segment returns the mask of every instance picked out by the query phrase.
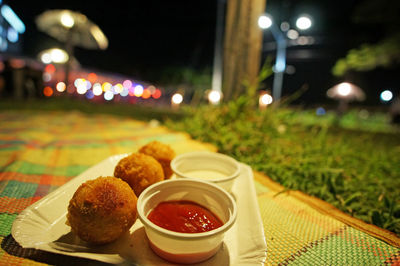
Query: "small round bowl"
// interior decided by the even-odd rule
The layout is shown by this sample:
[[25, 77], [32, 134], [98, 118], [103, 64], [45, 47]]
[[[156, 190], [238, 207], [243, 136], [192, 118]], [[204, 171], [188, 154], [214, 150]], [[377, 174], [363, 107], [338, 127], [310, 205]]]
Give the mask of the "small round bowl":
[[234, 159], [226, 155], [219, 153], [203, 151], [199, 151], [197, 152], [189, 152], [176, 156], [171, 162], [171, 168], [177, 177], [180, 178], [201, 179], [215, 184], [223, 188], [230, 192], [235, 180], [239, 176], [240, 170], [240, 164]]
[[[143, 224], [149, 241], [150, 246], [155, 253], [161, 257], [171, 262], [178, 263], [196, 263], [206, 260], [214, 255], [219, 249], [223, 241], [225, 232], [231, 228], [236, 220], [237, 212], [236, 202], [229, 193], [217, 186], [211, 183], [199, 180], [183, 179], [173, 179], [159, 182], [152, 185], [143, 191], [140, 195], [137, 203], [138, 217]], [[222, 226], [211, 231], [199, 233], [181, 233], [168, 230], [156, 225], [147, 218], [148, 214], [161, 202], [168, 201], [175, 201], [180, 200], [192, 201], [205, 207], [218, 217], [223, 222]]]

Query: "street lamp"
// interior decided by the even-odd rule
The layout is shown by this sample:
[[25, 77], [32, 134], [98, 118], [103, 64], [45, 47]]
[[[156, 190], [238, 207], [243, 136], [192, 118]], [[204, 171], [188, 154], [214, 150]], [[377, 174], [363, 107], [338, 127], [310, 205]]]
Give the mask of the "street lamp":
[[312, 25], [312, 21], [310, 17], [306, 15], [301, 15], [296, 21], [296, 27], [300, 29], [301, 30], [305, 30], [309, 29]]
[[212, 105], [218, 105], [220, 101], [222, 98], [222, 93], [220, 91], [216, 90], [212, 90], [208, 92], [207, 97], [209, 101]]
[[263, 15], [259, 17], [258, 22], [259, 27], [263, 29], [267, 29], [271, 27], [273, 22], [272, 23], [272, 18], [268, 15]]
[[392, 100], [393, 99], [393, 95], [392, 91], [388, 90], [383, 90], [385, 91], [382, 91], [380, 95], [380, 99], [384, 102], [388, 102]]
[[68, 13], [70, 12], [65, 12], [61, 15], [60, 20], [61, 24], [68, 29], [72, 28], [74, 26], [75, 22], [74, 18]]
[[[266, 14], [259, 17], [258, 24], [261, 29], [270, 29], [273, 36], [277, 44], [276, 59], [274, 67], [274, 77], [272, 89], [273, 99], [277, 101], [281, 98], [282, 87], [283, 81], [283, 77], [286, 67], [286, 51], [287, 43], [285, 35], [282, 31], [287, 31], [287, 37], [291, 39], [296, 39], [298, 35], [297, 31], [290, 29], [289, 23], [285, 22], [281, 24], [281, 29], [278, 28], [277, 24], [273, 22], [272, 16]], [[306, 15], [302, 15], [297, 19], [296, 23], [296, 27], [301, 30], [306, 30], [312, 26], [312, 21], [310, 17]]]

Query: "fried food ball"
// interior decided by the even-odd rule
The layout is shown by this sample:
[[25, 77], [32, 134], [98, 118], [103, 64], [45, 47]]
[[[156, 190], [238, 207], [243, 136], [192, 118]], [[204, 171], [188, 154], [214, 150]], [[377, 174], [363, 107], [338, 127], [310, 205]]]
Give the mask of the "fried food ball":
[[165, 177], [165, 179], [169, 179], [172, 175], [173, 172], [170, 166], [172, 159], [176, 156], [175, 152], [169, 145], [162, 143], [158, 141], [152, 141], [139, 149], [139, 152], [145, 154], [149, 155], [155, 158], [161, 165], [163, 169]]
[[122, 235], [123, 233], [127, 232], [137, 219], [137, 198], [130, 186], [122, 180], [115, 177], [99, 177], [96, 179], [85, 182], [75, 192], [69, 203], [67, 217], [67, 223], [71, 228], [72, 232], [76, 234], [81, 239], [89, 243], [98, 245], [112, 242]]
[[128, 183], [138, 197], [143, 190], [149, 186], [157, 182], [164, 180], [164, 173], [161, 165], [156, 159], [151, 156], [145, 154], [139, 153], [133, 153], [119, 161], [114, 170], [114, 176], [120, 178]]

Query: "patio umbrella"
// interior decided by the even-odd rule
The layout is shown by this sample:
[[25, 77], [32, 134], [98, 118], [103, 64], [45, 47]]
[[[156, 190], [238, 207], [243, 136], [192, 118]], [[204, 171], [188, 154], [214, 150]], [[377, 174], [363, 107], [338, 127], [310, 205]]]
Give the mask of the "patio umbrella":
[[[108, 40], [104, 34], [98, 26], [81, 13], [69, 10], [48, 10], [38, 16], [35, 21], [39, 30], [66, 44], [65, 45], [69, 58], [73, 58], [73, 48], [76, 46], [88, 49], [100, 49], [105, 50], [108, 46]], [[69, 59], [66, 63], [66, 67], [65, 74], [66, 84], [68, 84], [70, 62]]]
[[327, 91], [327, 96], [330, 98], [334, 99], [339, 100], [338, 112], [340, 116], [342, 114], [347, 110], [348, 104], [349, 102], [354, 101], [361, 101], [365, 100], [365, 94], [361, 88], [351, 83], [347, 82], [343, 82], [334, 86]]
[[347, 101], [347, 102], [356, 101], [363, 101], [365, 98], [365, 94], [361, 88], [351, 83], [347, 82], [343, 82], [334, 86], [327, 91], [327, 96], [330, 98]]
[[48, 10], [39, 15], [36, 19], [36, 24], [39, 30], [62, 42], [66, 43], [70, 42], [73, 46], [77, 46], [89, 49], [100, 49], [105, 50], [108, 46], [108, 41], [106, 37], [99, 27], [81, 13], [69, 10]]

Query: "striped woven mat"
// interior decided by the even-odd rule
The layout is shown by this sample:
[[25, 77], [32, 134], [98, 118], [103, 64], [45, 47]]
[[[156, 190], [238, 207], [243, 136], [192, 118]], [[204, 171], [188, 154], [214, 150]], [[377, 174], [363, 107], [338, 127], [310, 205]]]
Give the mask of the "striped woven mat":
[[[98, 265], [98, 262], [55, 254], [32, 249], [22, 249], [10, 234], [13, 221], [21, 211], [87, 169], [112, 155], [132, 152], [152, 140], [158, 140], [171, 145], [178, 154], [192, 150], [216, 150], [213, 146], [192, 140], [186, 133], [173, 132], [152, 122], [146, 123], [124, 118], [98, 114], [90, 115], [74, 112], [48, 112], [2, 111], [0, 117], [0, 265], [37, 265], [42, 264], [69, 265]], [[265, 265], [400, 265], [400, 239], [391, 233], [347, 216], [326, 203], [297, 191], [282, 193], [283, 188], [264, 175], [255, 172], [255, 183], [260, 211], [263, 222], [266, 242], [268, 247]]]

